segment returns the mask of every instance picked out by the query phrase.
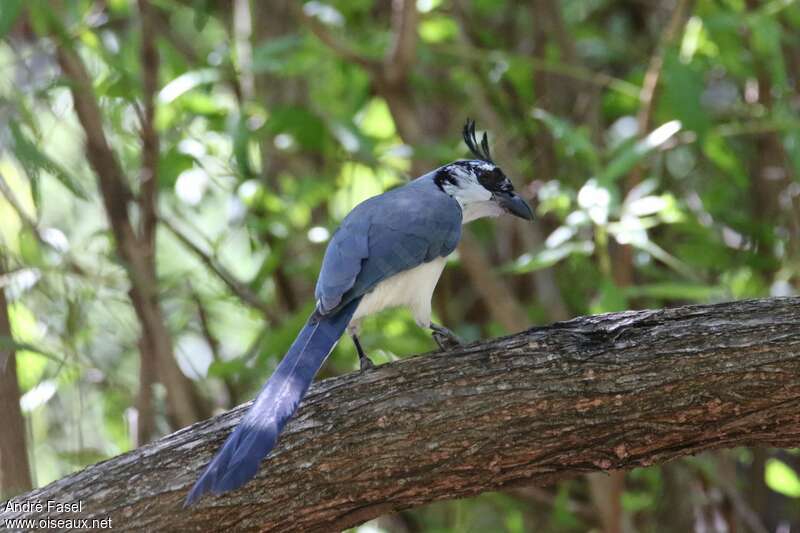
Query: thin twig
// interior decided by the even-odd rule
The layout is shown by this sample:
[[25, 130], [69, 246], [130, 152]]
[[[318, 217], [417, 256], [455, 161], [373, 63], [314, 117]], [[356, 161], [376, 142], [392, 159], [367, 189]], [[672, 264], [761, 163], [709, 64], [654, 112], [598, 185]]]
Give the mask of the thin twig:
[[380, 73], [381, 65], [378, 61], [369, 58], [359, 53], [352, 48], [348, 44], [331, 34], [326, 27], [316, 18], [307, 14], [301, 6], [294, 2], [290, 2], [293, 10], [298, 20], [311, 31], [322, 42], [331, 50], [346, 60], [361, 66], [374, 74]]
[[[36, 220], [28, 214], [21, 204], [11, 188], [5, 180], [2, 174], [0, 174], [0, 193], [12, 207], [24, 226], [30, 230], [40, 244], [61, 254], [63, 254], [63, 250], [55, 249], [51, 241], [45, 238]], [[64, 262], [68, 270], [80, 276], [89, 277], [87, 272], [71, 258], [64, 254]]]
[[[208, 312], [198, 292], [194, 289], [190, 282], [190, 293], [197, 309], [202, 334], [209, 346], [212, 356], [213, 361], [220, 363], [222, 359], [220, 354], [219, 341], [213, 333], [211, 329], [211, 324], [208, 316]], [[226, 376], [221, 378], [228, 396], [228, 405], [235, 405], [239, 404], [238, 393], [229, 377]]]
[[[159, 138], [155, 126], [155, 98], [158, 88], [159, 57], [156, 45], [155, 16], [148, 0], [139, 0], [138, 4], [141, 18], [141, 54], [143, 89], [142, 95], [143, 113], [141, 125], [142, 153], [141, 185], [139, 201], [141, 212], [141, 239], [150, 247], [154, 248], [157, 219], [158, 170], [159, 154]], [[154, 254], [154, 249], [149, 251]]]
[[[518, 59], [528, 63], [536, 71], [547, 72], [582, 81], [618, 92], [627, 96], [638, 97], [640, 92], [640, 87], [625, 80], [615, 77], [603, 72], [596, 72], [581, 66], [571, 65], [561, 62], [554, 62], [512, 52], [504, 51], [503, 56], [512, 59]], [[433, 47], [438, 52], [463, 60], [490, 60], [498, 52], [475, 46], [468, 52], [475, 55], [467, 55], [460, 45], [438, 44]]]
[[[637, 115], [638, 135], [643, 138], [650, 130], [656, 94], [661, 78], [665, 54], [675, 41], [678, 36], [686, 18], [686, 14], [690, 12], [693, 0], [678, 0], [667, 25], [661, 35], [644, 77], [643, 83], [638, 96], [641, 106]], [[628, 189], [632, 188], [641, 181], [641, 167], [637, 165], [632, 171], [627, 183]]]
[[168, 230], [193, 253], [236, 295], [245, 303], [258, 310], [272, 323], [277, 323], [280, 321], [273, 309], [263, 301], [245, 285], [238, 280], [222, 265], [210, 254], [205, 251], [198, 245], [187, 235], [180, 230], [174, 223], [167, 219], [162, 217], [161, 220], [162, 225]]
[[415, 0], [393, 0], [392, 19], [392, 43], [385, 56], [383, 69], [386, 80], [390, 83], [394, 83], [407, 77], [415, 59], [415, 53], [418, 36], [417, 27], [418, 13]]
[[[155, 128], [155, 98], [158, 87], [159, 56], [156, 46], [156, 33], [154, 29], [154, 15], [148, 0], [138, 0], [141, 22], [141, 58], [143, 86], [142, 91], [142, 111], [140, 115], [140, 121], [142, 145], [142, 157], [140, 193], [138, 200], [141, 213], [140, 232], [140, 240], [143, 252], [152, 258], [155, 254], [157, 218], [157, 211], [159, 144], [158, 134]], [[156, 347], [152, 345], [147, 336], [142, 336], [139, 340], [140, 361], [137, 428], [137, 444], [141, 445], [150, 441], [155, 430], [155, 415], [153, 407], [153, 385], [157, 379]]]
[[154, 351], [158, 370], [158, 378], [167, 388], [167, 402], [169, 414], [174, 424], [180, 427], [187, 426], [201, 418], [204, 408], [200, 399], [195, 393], [191, 381], [183, 374], [175, 361], [171, 337], [158, 302], [157, 284], [154, 256], [145, 251], [135, 231], [130, 217], [129, 204], [134, 198], [127, 184], [127, 180], [120, 163], [105, 135], [102, 115], [90, 76], [81, 58], [73, 48], [73, 43], [63, 28], [55, 20], [52, 30], [58, 40], [56, 50], [58, 62], [68, 81], [75, 111], [85, 136], [85, 152], [90, 165], [95, 172], [106, 212], [115, 239], [117, 250], [125, 265], [131, 282], [130, 297], [142, 329], [141, 335], [148, 338], [140, 344], [140, 348], [148, 347]]

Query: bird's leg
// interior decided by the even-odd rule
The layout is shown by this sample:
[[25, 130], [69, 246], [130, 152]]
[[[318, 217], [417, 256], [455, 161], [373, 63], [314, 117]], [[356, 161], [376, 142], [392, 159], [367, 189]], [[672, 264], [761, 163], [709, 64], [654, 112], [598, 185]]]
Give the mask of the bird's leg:
[[432, 337], [442, 351], [449, 351], [455, 349], [463, 344], [461, 340], [450, 330], [444, 327], [431, 322], [429, 327], [432, 332]]
[[365, 370], [373, 368], [375, 366], [372, 362], [366, 355], [364, 351], [356, 334], [350, 334], [358, 353], [360, 365], [360, 370]]

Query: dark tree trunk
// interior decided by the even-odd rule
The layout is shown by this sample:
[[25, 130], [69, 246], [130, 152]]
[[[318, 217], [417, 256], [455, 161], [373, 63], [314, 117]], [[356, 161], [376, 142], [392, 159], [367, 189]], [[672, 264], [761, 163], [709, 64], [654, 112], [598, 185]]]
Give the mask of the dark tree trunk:
[[[580, 318], [469, 346], [454, 352], [415, 357], [316, 383], [255, 480], [239, 491], [217, 498], [207, 498], [192, 509], [181, 509], [186, 492], [243, 412], [243, 407], [183, 430], [130, 453], [91, 467], [25, 496], [25, 500], [83, 501], [83, 517], [111, 517], [115, 530], [229, 530], [328, 531], [350, 527], [390, 511], [519, 485], [546, 484], [582, 473], [648, 466], [709, 449], [754, 445], [794, 447], [800, 442], [800, 298], [776, 298], [654, 311], [633, 311]], [[7, 512], [0, 517], [41, 515]]]
[[[0, 431], [0, 498], [5, 499], [22, 492], [30, 490], [32, 486], [25, 439], [25, 426], [20, 407], [20, 393], [16, 369], [16, 356], [13, 348], [5, 348], [0, 343], [0, 409], [2, 424]], [[0, 285], [0, 340], [11, 341], [12, 339], [8, 309], [4, 289]], [[2, 258], [0, 258], [0, 273], [2, 273]]]

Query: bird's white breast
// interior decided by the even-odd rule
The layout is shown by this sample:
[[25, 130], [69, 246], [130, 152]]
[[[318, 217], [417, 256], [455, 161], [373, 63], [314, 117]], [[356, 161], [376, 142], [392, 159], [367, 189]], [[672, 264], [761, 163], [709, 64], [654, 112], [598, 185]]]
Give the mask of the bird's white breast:
[[430, 326], [431, 310], [431, 298], [436, 285], [446, 263], [446, 258], [440, 257], [411, 269], [401, 272], [382, 281], [374, 287], [372, 291], [364, 295], [351, 320], [349, 330], [357, 330], [360, 319], [391, 307], [405, 306], [410, 310], [417, 324], [422, 327]]

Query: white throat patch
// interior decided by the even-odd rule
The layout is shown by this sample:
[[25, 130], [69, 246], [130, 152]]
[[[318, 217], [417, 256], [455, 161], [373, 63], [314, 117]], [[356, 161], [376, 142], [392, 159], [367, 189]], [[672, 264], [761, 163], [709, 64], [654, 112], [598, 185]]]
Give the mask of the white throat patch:
[[[492, 193], [480, 184], [475, 173], [459, 165], [454, 165], [447, 170], [456, 178], [457, 184], [446, 182], [442, 184], [443, 190], [458, 202], [462, 210], [462, 225], [474, 220], [488, 216], [495, 217], [503, 213], [502, 208], [492, 200]], [[495, 166], [488, 163], [475, 163], [485, 167], [483, 170], [489, 170]]]

